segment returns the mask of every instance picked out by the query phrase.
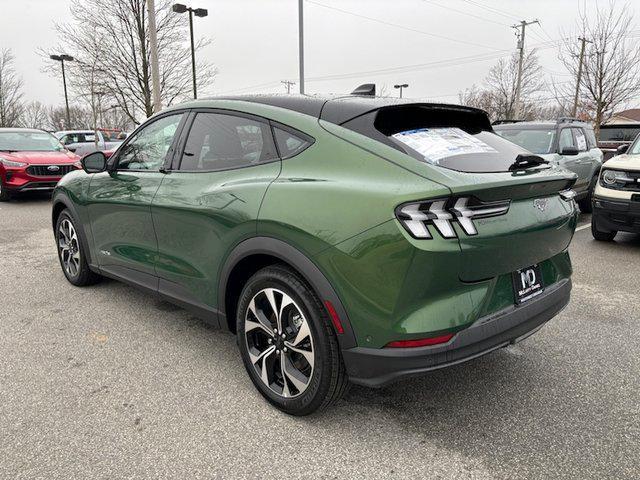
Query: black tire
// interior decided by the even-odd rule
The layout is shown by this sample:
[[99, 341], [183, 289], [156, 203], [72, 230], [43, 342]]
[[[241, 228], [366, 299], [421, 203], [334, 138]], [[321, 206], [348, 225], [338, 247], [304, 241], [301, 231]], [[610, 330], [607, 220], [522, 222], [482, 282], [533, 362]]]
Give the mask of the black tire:
[[614, 239], [618, 232], [616, 231], [602, 231], [598, 229], [597, 225], [597, 221], [595, 216], [593, 216], [591, 222], [591, 230], [593, 238], [598, 241], [603, 241], [610, 242]]
[[[327, 313], [317, 295], [297, 273], [283, 265], [273, 265], [260, 270], [249, 279], [243, 289], [238, 305], [236, 322], [239, 348], [246, 369], [254, 385], [270, 403], [285, 413], [298, 416], [308, 415], [316, 411], [327, 408], [342, 397], [348, 389], [349, 384], [335, 333]], [[285, 295], [294, 302], [289, 308], [302, 314], [302, 321], [308, 325], [311, 337], [307, 345], [312, 351], [313, 365], [301, 362], [312, 369], [304, 389], [291, 398], [285, 398], [285, 391], [297, 392], [295, 384], [285, 378], [284, 367], [286, 359], [290, 359], [289, 368], [295, 363], [300, 364], [300, 359], [295, 357], [297, 354], [290, 349], [285, 357], [286, 348], [279, 351], [274, 341], [280, 342], [279, 335], [274, 333], [273, 344], [265, 332], [268, 328], [257, 328], [246, 320], [251, 303], [255, 312], [261, 295], [264, 295], [265, 289], [275, 289], [274, 299], [282, 315], [282, 320], [277, 320], [271, 316], [267, 320], [271, 326], [283, 326], [283, 331], [292, 329], [289, 339], [293, 339], [302, 328], [299, 324], [297, 333], [294, 323], [287, 323], [291, 328], [284, 328], [285, 322], [292, 322], [285, 319], [283, 304]], [[256, 359], [256, 352], [262, 356], [269, 349], [274, 349], [270, 355], [274, 382], [270, 386], [262, 380], [258, 369], [265, 366], [267, 355], [260, 366], [260, 361], [253, 363], [249, 351], [250, 347]], [[260, 353], [256, 348], [252, 335], [261, 336], [268, 341], [269, 346], [263, 343], [264, 352]], [[285, 341], [284, 336], [279, 347], [282, 349]], [[273, 389], [281, 389], [280, 394]], [[299, 316], [293, 320], [301, 321]], [[279, 368], [280, 376], [276, 375]]]
[[6, 188], [2, 186], [2, 181], [0, 178], [0, 202], [6, 202], [10, 200], [11, 196], [9, 192]]
[[598, 178], [597, 173], [592, 179], [589, 186], [587, 194], [585, 197], [577, 202], [580, 210], [583, 213], [592, 213], [593, 209], [592, 204], [593, 193], [595, 189]]
[[[77, 227], [78, 223], [69, 209], [65, 209], [60, 214], [57, 220], [54, 233], [58, 255], [61, 267], [65, 276], [70, 283], [76, 286], [86, 286], [94, 284], [100, 281], [101, 276], [90, 270], [87, 260], [87, 255], [86, 248], [87, 242], [83, 235], [83, 230]], [[70, 224], [73, 230], [73, 235], [69, 234], [65, 235], [61, 229], [68, 231], [65, 227]], [[78, 258], [70, 263], [67, 263], [76, 253]], [[67, 250], [63, 247], [63, 243], [68, 246]], [[68, 242], [67, 238], [75, 236], [75, 238], [71, 238]], [[75, 264], [75, 268], [70, 266]]]

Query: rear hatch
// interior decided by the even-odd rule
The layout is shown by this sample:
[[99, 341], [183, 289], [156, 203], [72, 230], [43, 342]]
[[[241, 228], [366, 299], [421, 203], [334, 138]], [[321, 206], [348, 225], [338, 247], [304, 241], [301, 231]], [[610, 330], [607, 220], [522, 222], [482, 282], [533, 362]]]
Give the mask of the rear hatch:
[[[540, 162], [531, 153], [495, 134], [485, 113], [476, 109], [455, 106], [424, 104], [410, 104], [379, 108], [342, 123], [342, 127], [352, 130], [378, 142], [375, 150], [391, 161], [424, 177], [448, 187], [452, 195], [445, 203], [445, 215], [452, 212], [450, 224], [455, 231], [463, 256], [459, 273], [461, 280], [471, 282], [494, 277], [537, 264], [563, 251], [568, 247], [575, 229], [577, 213], [573, 200], [567, 200], [565, 192], [572, 187], [576, 177], [573, 173]], [[486, 216], [471, 214], [470, 222], [464, 219], [466, 212], [476, 209], [485, 211], [493, 206], [501, 206], [500, 214]], [[429, 229], [434, 235], [443, 233], [432, 225]], [[374, 144], [363, 140], [362, 147], [373, 148]], [[325, 127], [339, 134], [339, 130], [325, 123]], [[513, 166], [517, 159], [523, 163], [519, 166]]]

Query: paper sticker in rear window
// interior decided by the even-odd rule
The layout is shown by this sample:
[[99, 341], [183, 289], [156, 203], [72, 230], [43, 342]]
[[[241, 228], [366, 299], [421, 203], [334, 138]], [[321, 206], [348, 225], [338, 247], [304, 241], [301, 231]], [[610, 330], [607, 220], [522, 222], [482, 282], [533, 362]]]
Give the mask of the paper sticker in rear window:
[[438, 165], [440, 160], [449, 157], [466, 154], [491, 153], [497, 153], [497, 150], [481, 140], [456, 127], [449, 127], [445, 128], [425, 128], [400, 132], [392, 135], [393, 138], [414, 150], [424, 157], [427, 162]]

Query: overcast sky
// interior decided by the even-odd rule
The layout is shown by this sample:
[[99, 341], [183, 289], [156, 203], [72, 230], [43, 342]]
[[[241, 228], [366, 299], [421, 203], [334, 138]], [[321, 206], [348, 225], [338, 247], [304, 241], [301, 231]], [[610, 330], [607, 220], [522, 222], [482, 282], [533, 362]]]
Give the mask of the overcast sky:
[[[374, 82], [392, 92], [394, 83], [409, 83], [404, 96], [426, 98], [446, 102], [456, 102], [458, 92], [474, 84], [480, 84], [497, 57], [507, 55], [515, 49], [516, 39], [511, 25], [520, 20], [540, 19], [541, 26], [533, 25], [527, 28], [527, 46], [538, 46], [541, 63], [548, 78], [559, 82], [569, 80], [557, 59], [557, 39], [574, 30], [579, 8], [591, 12], [599, 6], [595, 0], [305, 0], [306, 93], [345, 93], [362, 83]], [[209, 17], [194, 19], [196, 35], [210, 37], [214, 42], [199, 54], [217, 67], [219, 72], [208, 94], [260, 92], [285, 92], [281, 80], [297, 80], [298, 71], [297, 42], [297, 0], [192, 0], [187, 0], [188, 5], [209, 9]], [[0, 48], [11, 48], [16, 56], [16, 67], [25, 80], [25, 98], [51, 104], [63, 104], [61, 80], [42, 72], [43, 62], [35, 50], [57, 44], [53, 22], [64, 22], [73, 2], [69, 0], [0, 0], [2, 20], [0, 31]], [[634, 0], [626, 5], [635, 14], [636, 29], [640, 20], [640, 1]], [[600, 0], [600, 7], [606, 7], [607, 1]]]

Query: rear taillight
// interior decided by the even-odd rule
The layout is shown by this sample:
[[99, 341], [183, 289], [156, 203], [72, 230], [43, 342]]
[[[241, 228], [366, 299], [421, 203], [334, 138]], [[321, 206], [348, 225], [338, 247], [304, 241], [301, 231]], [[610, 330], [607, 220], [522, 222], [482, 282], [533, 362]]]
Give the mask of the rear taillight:
[[400, 205], [396, 210], [396, 216], [405, 228], [414, 238], [423, 239], [433, 239], [429, 226], [434, 227], [443, 238], [456, 238], [457, 236], [453, 223], [457, 222], [467, 235], [477, 235], [477, 230], [473, 221], [475, 219], [491, 217], [502, 215], [508, 212], [510, 204], [509, 200], [493, 202], [483, 202], [474, 197], [460, 197], [454, 198], [428, 200]]
[[447, 334], [439, 336], [419, 339], [409, 340], [404, 340], [394, 341], [387, 344], [384, 348], [412, 348], [437, 345], [447, 343], [453, 338], [454, 334]]

